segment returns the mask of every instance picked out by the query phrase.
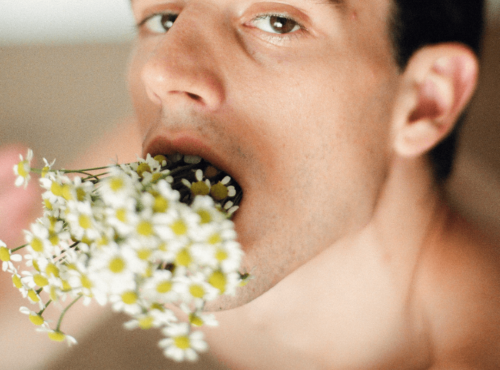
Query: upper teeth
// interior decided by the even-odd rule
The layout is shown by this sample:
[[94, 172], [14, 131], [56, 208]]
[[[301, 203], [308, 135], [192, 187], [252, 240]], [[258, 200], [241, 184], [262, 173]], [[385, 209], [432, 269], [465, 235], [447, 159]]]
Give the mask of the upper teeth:
[[190, 155], [185, 155], [184, 158], [184, 162], [190, 164], [197, 164], [201, 162], [202, 158], [198, 156]]

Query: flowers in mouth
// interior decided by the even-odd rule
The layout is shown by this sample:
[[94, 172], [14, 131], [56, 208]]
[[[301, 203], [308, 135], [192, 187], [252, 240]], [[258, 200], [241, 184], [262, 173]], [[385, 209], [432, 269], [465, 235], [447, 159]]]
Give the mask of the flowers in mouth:
[[[215, 299], [222, 294], [233, 294], [247, 276], [238, 273], [243, 253], [237, 241], [231, 216], [237, 209], [242, 196], [241, 188], [227, 175], [199, 157], [179, 155], [148, 157], [135, 163], [80, 170], [52, 170], [53, 163], [46, 162], [42, 169], [31, 169], [33, 154], [31, 150], [14, 168], [17, 186], [26, 185], [32, 172], [41, 174], [40, 183], [45, 191], [42, 195], [45, 213], [25, 233], [26, 244], [11, 250], [0, 240], [0, 256], [3, 270], [12, 274], [13, 285], [38, 309], [21, 308], [21, 312], [28, 315], [31, 322], [47, 333], [50, 339], [74, 344], [76, 340], [62, 331], [61, 326], [66, 312], [81, 298], [86, 305], [93, 299], [102, 304], [111, 303], [113, 310], [129, 314], [133, 318], [125, 326], [129, 328], [161, 328], [166, 337], [160, 343], [166, 356], [178, 361], [196, 359], [207, 348], [202, 332], [193, 329], [202, 325], [216, 325], [215, 318], [202, 312], [206, 302]], [[44, 311], [54, 302], [61, 304], [68, 301], [54, 329], [44, 318]], [[169, 308], [170, 303], [179, 306], [189, 316], [189, 323], [182, 323]], [[13, 264], [23, 259], [16, 252], [25, 249], [26, 270]]]

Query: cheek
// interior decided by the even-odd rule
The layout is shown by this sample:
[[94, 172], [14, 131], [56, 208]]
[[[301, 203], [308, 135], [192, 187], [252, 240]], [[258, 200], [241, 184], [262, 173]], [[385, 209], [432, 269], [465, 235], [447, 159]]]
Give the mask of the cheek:
[[142, 46], [136, 45], [133, 50], [129, 61], [128, 74], [128, 80], [127, 78], [129, 92], [139, 126], [142, 135], [144, 135], [148, 128], [148, 125], [155, 121], [158, 117], [160, 110], [159, 106], [154, 104], [149, 98], [146, 92], [144, 83], [143, 83], [141, 75], [144, 67], [147, 61], [145, 57], [149, 52]]

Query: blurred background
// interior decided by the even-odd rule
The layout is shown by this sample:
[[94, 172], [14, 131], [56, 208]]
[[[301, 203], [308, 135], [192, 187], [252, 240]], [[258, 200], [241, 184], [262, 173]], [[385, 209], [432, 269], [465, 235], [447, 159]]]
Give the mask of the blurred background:
[[[128, 57], [134, 35], [134, 23], [127, 0], [0, 0], [0, 147], [10, 143], [22, 143], [33, 149], [38, 157], [57, 158], [58, 167], [66, 165], [82, 155], [91, 144], [129, 121], [132, 114], [125, 77]], [[133, 369], [137, 368], [160, 369], [218, 369], [222, 367], [208, 356], [198, 365], [176, 365], [165, 360], [156, 345], [161, 334], [137, 331], [127, 332], [121, 326], [124, 319], [118, 316], [111, 317], [107, 311], [94, 310], [95, 315], [102, 315], [102, 319], [88, 318], [89, 325], [80, 324], [78, 337], [80, 345], [70, 350], [60, 345], [55, 349], [42, 334], [35, 334], [32, 326], [18, 310], [19, 305], [24, 304], [20, 299], [5, 300], [0, 298], [0, 324], [3, 333], [0, 337], [2, 352], [1, 369]], [[479, 88], [470, 108], [468, 118], [462, 134], [455, 173], [448, 187], [448, 194], [453, 205], [488, 232], [500, 238], [500, 0], [492, 0], [488, 3], [486, 31]], [[50, 357], [48, 353], [57, 353], [57, 358]]]

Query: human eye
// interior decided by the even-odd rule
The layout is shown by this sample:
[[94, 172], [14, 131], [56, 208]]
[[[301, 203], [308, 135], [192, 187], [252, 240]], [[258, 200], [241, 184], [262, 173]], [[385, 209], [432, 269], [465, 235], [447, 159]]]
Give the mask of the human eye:
[[265, 32], [273, 34], [291, 34], [303, 29], [303, 26], [293, 19], [286, 15], [280, 14], [264, 14], [258, 16], [252, 20], [251, 24], [255, 27]]
[[159, 34], [166, 33], [172, 27], [174, 23], [178, 16], [177, 14], [171, 13], [156, 13], [147, 17], [138, 24], [138, 29], [145, 28], [150, 32]]

